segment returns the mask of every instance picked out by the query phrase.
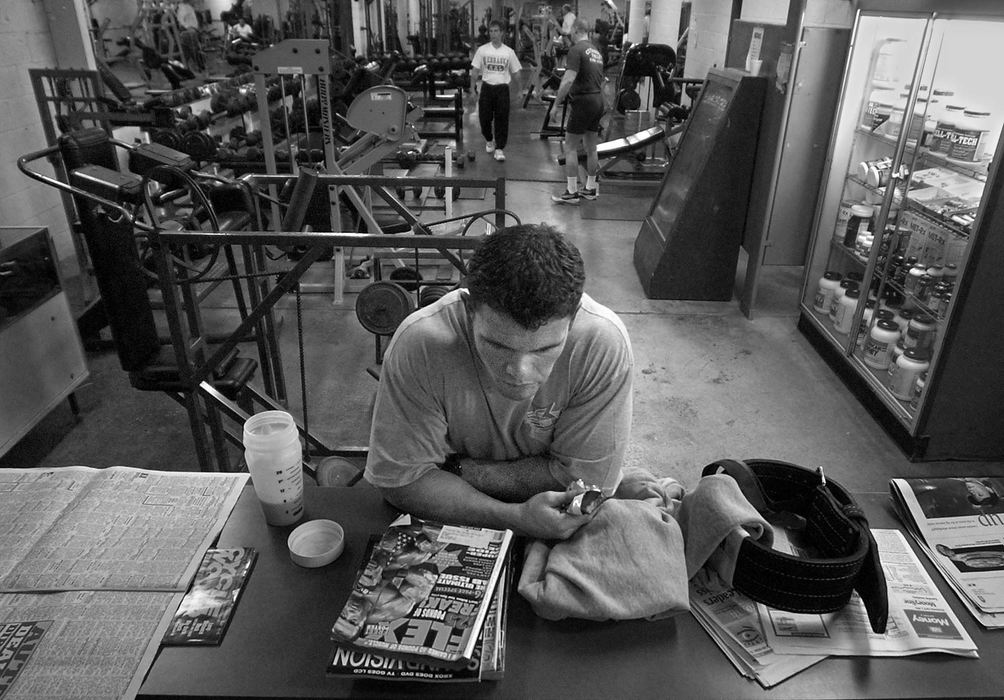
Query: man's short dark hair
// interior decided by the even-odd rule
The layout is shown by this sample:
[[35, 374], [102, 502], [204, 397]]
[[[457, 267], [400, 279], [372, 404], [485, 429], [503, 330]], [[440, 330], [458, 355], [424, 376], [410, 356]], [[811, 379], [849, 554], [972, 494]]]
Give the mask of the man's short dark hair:
[[493, 19], [489, 21], [488, 26], [489, 30], [494, 27], [499, 29], [499, 30], [504, 32], [504, 25], [502, 21], [498, 19]]
[[526, 329], [535, 330], [551, 320], [573, 316], [579, 305], [585, 280], [584, 266], [579, 250], [554, 227], [541, 223], [506, 227], [487, 237], [470, 260], [466, 284], [474, 308], [482, 304], [507, 315]]

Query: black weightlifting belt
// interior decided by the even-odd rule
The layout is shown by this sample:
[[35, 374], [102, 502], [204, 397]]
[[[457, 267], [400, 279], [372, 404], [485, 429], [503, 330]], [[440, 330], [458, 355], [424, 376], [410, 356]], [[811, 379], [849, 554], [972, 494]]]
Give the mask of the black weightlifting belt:
[[819, 558], [796, 557], [777, 551], [748, 536], [741, 544], [733, 578], [733, 587], [756, 601], [781, 610], [804, 613], [825, 613], [842, 609], [855, 589], [864, 603], [872, 629], [879, 634], [885, 633], [888, 615], [887, 589], [879, 555], [866, 518], [851, 496], [842, 486], [818, 472], [797, 465], [771, 460], [720, 460], [705, 467], [701, 476], [723, 473], [733, 477], [749, 502], [770, 522], [800, 532], [800, 539], [819, 553]]

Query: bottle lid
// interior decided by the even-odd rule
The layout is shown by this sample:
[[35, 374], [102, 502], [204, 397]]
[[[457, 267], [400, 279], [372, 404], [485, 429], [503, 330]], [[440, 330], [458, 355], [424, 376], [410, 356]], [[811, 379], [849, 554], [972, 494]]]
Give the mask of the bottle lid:
[[845, 298], [856, 299], [860, 297], [860, 288], [856, 286], [847, 288], [845, 294]]
[[823, 273], [823, 278], [827, 280], [833, 281], [842, 280], [842, 273], [835, 271], [827, 271]]
[[849, 278], [845, 278], [840, 282], [840, 286], [846, 290], [855, 289], [859, 289], [859, 282]]
[[929, 356], [927, 350], [916, 347], [912, 347], [904, 349], [904, 356], [912, 360], [920, 362], [928, 360]]
[[877, 327], [889, 331], [898, 331], [899, 329], [898, 325], [894, 321], [884, 318], [880, 318], [877, 322]]
[[966, 109], [963, 114], [967, 117], [976, 118], [982, 118], [990, 116], [990, 111], [985, 111], [973, 110]]
[[910, 309], [901, 309], [899, 313], [901, 318], [905, 320], [909, 320], [913, 318], [914, 312]]
[[962, 112], [966, 110], [965, 106], [961, 105], [946, 105], [944, 109], [956, 112]]
[[868, 309], [874, 309], [876, 305], [876, 300], [872, 298], [870, 298], [866, 300], [865, 304], [865, 308]]
[[859, 271], [850, 271], [846, 273], [846, 278], [852, 280], [859, 282], [863, 281], [863, 273]]

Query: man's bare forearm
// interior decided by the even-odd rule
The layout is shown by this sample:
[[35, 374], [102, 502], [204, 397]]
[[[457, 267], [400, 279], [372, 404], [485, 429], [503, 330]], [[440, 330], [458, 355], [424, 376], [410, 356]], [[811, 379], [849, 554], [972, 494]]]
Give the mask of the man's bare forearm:
[[556, 482], [549, 468], [550, 459], [544, 456], [533, 456], [510, 461], [477, 460], [470, 458], [462, 458], [461, 463], [463, 479], [479, 491], [499, 500], [509, 502], [522, 502], [543, 491], [564, 491], [565, 485]]
[[455, 474], [436, 469], [426, 473], [418, 480], [402, 487], [380, 489], [386, 500], [401, 510], [422, 518], [432, 519], [444, 522], [482, 527], [509, 528], [519, 532], [519, 504], [502, 501], [480, 491]]

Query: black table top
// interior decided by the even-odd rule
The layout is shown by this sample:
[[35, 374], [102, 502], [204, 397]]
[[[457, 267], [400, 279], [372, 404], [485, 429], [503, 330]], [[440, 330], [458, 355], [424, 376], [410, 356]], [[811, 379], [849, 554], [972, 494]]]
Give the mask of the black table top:
[[[338, 521], [346, 531], [346, 547], [339, 559], [324, 568], [306, 569], [291, 563], [285, 541], [291, 528], [267, 527], [253, 492], [248, 485], [220, 537], [219, 546], [253, 546], [260, 555], [222, 644], [217, 647], [163, 647], [141, 688], [141, 697], [357, 697], [624, 698], [672, 697], [745, 698], [1000, 697], [1004, 692], [1004, 631], [983, 631], [921, 554], [924, 563], [979, 648], [980, 660], [937, 654], [895, 658], [831, 657], [768, 690], [741, 676], [689, 613], [662, 621], [593, 622], [574, 620], [552, 622], [539, 618], [515, 591], [509, 605], [505, 677], [501, 681], [476, 684], [425, 684], [328, 678], [324, 673], [331, 651], [329, 631], [348, 595], [368, 537], [383, 530], [395, 515], [373, 488], [309, 488], [305, 494], [306, 519], [327, 518]], [[886, 493], [857, 495], [874, 528], [898, 527]]]

